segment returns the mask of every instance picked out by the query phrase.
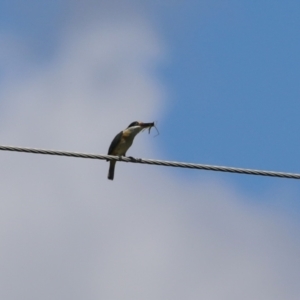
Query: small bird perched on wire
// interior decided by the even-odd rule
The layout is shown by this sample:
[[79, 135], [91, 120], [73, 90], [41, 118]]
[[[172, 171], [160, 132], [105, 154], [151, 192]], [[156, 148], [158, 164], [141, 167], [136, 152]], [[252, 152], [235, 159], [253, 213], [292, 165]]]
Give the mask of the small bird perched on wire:
[[[130, 124], [127, 128], [116, 135], [111, 144], [108, 151], [108, 155], [117, 156], [126, 156], [126, 152], [131, 146], [135, 137], [138, 133], [144, 129], [149, 128], [149, 133], [151, 128], [151, 127], [155, 126], [154, 123], [144, 123], [136, 121]], [[111, 159], [110, 163], [108, 175], [108, 179], [113, 180], [114, 178], [114, 173], [116, 161]]]

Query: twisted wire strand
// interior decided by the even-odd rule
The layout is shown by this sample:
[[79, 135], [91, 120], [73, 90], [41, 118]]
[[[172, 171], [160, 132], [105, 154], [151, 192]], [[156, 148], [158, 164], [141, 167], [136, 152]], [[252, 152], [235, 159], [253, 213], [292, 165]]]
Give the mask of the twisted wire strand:
[[209, 165], [177, 162], [148, 159], [144, 159], [140, 158], [111, 156], [109, 155], [91, 154], [74, 152], [40, 149], [20, 147], [8, 146], [0, 145], [0, 150], [5, 151], [22, 152], [27, 153], [62, 156], [81, 158], [95, 159], [104, 160], [113, 160], [125, 162], [155, 165], [184, 168], [205, 170], [214, 171], [235, 173], [242, 174], [255, 175], [276, 177], [283, 178], [296, 179], [300, 179], [300, 174], [293, 173], [279, 172], [260, 170], [249, 169], [230, 167]]

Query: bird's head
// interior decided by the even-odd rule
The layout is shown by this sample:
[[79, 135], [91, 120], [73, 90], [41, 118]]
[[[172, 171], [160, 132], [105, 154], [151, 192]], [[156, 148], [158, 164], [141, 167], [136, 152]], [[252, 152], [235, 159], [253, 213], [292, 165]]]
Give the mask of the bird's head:
[[145, 123], [138, 121], [134, 121], [136, 122], [133, 122], [126, 128], [124, 132], [129, 132], [135, 136], [138, 133], [147, 128], [150, 128], [154, 126], [154, 122], [150, 123]]
[[127, 128], [127, 129], [133, 127], [141, 127], [141, 129], [144, 129], [154, 126], [154, 122], [150, 123], [144, 123], [139, 121], [135, 121], [131, 123]]

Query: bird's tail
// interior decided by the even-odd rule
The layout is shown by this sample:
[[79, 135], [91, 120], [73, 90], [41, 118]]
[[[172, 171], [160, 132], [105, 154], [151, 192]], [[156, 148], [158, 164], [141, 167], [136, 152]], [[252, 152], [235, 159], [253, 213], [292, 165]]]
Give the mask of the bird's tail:
[[114, 173], [116, 161], [110, 161], [109, 171], [108, 174], [108, 178], [109, 180], [113, 180], [114, 178]]

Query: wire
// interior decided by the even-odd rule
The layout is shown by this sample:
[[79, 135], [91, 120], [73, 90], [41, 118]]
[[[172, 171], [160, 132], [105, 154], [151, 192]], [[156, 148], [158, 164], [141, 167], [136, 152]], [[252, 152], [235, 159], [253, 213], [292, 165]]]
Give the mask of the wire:
[[224, 172], [236, 173], [241, 174], [256, 175], [276, 177], [294, 179], [300, 179], [300, 174], [293, 173], [277, 172], [270, 171], [239, 168], [220, 166], [207, 165], [201, 164], [187, 163], [168, 161], [157, 160], [128, 157], [121, 156], [121, 157], [116, 156], [93, 154], [79, 153], [75, 152], [61, 151], [50, 150], [29, 148], [9, 146], [0, 145], [0, 150], [6, 151], [23, 152], [27, 153], [40, 154], [71, 157], [82, 158], [96, 159], [105, 160], [113, 160], [125, 162], [136, 163], [165, 166], [185, 168], [206, 170]]

